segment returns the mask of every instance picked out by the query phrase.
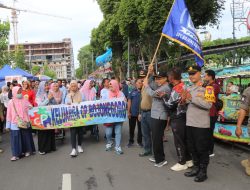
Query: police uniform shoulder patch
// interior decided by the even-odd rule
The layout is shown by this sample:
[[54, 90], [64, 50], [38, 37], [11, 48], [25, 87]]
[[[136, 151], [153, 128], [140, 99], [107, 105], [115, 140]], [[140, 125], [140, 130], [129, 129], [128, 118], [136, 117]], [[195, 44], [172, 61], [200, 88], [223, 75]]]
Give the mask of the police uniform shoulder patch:
[[213, 86], [206, 86], [205, 95], [204, 94], [205, 101], [215, 103], [216, 102], [216, 98], [214, 93], [214, 89]]

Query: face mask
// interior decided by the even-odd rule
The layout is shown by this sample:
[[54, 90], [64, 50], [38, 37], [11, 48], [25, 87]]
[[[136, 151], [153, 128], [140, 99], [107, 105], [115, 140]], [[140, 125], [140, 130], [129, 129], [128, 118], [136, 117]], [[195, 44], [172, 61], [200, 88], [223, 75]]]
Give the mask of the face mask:
[[15, 96], [19, 99], [22, 99], [23, 95], [22, 97], [22, 94], [17, 94], [17, 96]]

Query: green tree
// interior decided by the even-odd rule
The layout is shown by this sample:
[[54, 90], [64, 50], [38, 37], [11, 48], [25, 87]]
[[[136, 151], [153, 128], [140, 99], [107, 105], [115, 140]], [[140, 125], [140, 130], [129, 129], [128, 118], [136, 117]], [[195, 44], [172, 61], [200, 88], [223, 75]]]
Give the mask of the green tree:
[[24, 70], [29, 70], [30, 68], [28, 64], [25, 60], [25, 52], [23, 46], [18, 45], [15, 50], [14, 55], [14, 64], [15, 62], [14, 66], [17, 67], [18, 67]]
[[9, 54], [7, 50], [8, 50], [8, 40], [10, 28], [10, 23], [8, 22], [2, 22], [0, 19], [0, 67], [4, 65], [5, 64], [9, 64], [10, 60], [10, 58]]
[[[131, 68], [138, 69], [137, 60], [142, 59], [146, 61], [151, 61], [153, 55], [169, 11], [174, 0], [157, 0], [159, 1], [151, 0], [97, 0], [103, 13], [104, 19], [97, 28], [93, 29], [91, 37], [91, 45], [95, 55], [104, 52], [107, 46], [112, 47], [113, 53], [112, 67], [117, 75], [118, 70], [124, 74], [126, 73], [126, 64], [128, 57], [127, 48], [128, 50], [128, 37], [130, 40], [130, 56]], [[193, 20], [194, 24], [197, 28], [208, 24], [212, 25], [216, 25], [221, 15], [221, 11], [223, 8], [225, 0], [205, 0], [201, 1], [193, 0], [186, 0], [186, 2]], [[180, 57], [186, 50], [164, 39], [159, 52], [159, 59], [164, 60], [171, 60], [167, 62], [172, 63], [173, 58]]]
[[90, 45], [86, 45], [79, 50], [78, 55], [79, 67], [76, 71], [77, 78], [81, 79], [83, 78], [87, 78], [88, 75], [95, 71], [96, 68], [95, 63], [92, 63], [92, 58], [93, 54], [92, 51], [92, 47]]
[[43, 68], [43, 74], [51, 78], [55, 79], [56, 78], [56, 74], [53, 70], [49, 69], [48, 65], [46, 63]]
[[[241, 65], [243, 62], [244, 61], [248, 59], [250, 54], [250, 47], [243, 47], [245, 48], [241, 48], [234, 50], [236, 51], [228, 51], [218, 54], [206, 55], [205, 58], [206, 62], [211, 64], [207, 65], [210, 67], [212, 63], [213, 68], [214, 67], [223, 67], [227, 65]], [[250, 37], [244, 37], [239, 39], [235, 40], [231, 38], [223, 39], [218, 39], [213, 41], [205, 42], [203, 43], [203, 47], [206, 48], [208, 48], [212, 46], [225, 45], [230, 44], [236, 42], [250, 41]]]
[[83, 69], [84, 68], [80, 67], [76, 69], [76, 78], [79, 79], [83, 79], [84, 77]]
[[35, 75], [39, 74], [41, 69], [41, 67], [37, 65], [33, 65], [35, 66], [32, 66], [32, 74]]

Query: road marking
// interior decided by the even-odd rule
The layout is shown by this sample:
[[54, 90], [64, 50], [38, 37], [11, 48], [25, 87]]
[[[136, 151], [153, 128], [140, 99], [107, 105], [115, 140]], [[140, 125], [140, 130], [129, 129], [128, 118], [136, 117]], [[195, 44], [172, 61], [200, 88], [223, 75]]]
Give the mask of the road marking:
[[62, 190], [71, 190], [71, 174], [63, 174], [62, 183]]

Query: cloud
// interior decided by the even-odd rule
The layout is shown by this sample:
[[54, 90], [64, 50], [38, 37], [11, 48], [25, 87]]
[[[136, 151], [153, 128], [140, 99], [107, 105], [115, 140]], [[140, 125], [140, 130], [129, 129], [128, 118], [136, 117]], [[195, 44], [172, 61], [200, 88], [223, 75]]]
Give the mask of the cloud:
[[[53, 41], [58, 41], [64, 38], [71, 38], [73, 42], [75, 61], [76, 63], [77, 54], [79, 49], [83, 46], [89, 43], [91, 34], [91, 30], [95, 27], [97, 27], [103, 18], [102, 14], [96, 2], [92, 0], [25, 0], [19, 0], [16, 4], [17, 8], [41, 12], [44, 13], [72, 18], [72, 20], [61, 19], [54, 17], [50, 17], [42, 15], [21, 12], [18, 17], [18, 32], [19, 42], [23, 42], [27, 41], [30, 42]], [[9, 10], [0, 9], [0, 18], [5, 19], [11, 17], [11, 11]], [[11, 0], [0, 0], [0, 2], [8, 6], [12, 6]], [[11, 43], [13, 43], [13, 32], [11, 32], [10, 39]]]
[[[227, 38], [231, 38], [234, 36], [232, 35], [233, 29], [233, 21], [230, 8], [232, 1], [230, 0], [226, 0], [225, 6], [225, 10], [222, 13], [222, 18], [220, 18], [220, 21], [219, 28], [215, 27], [213, 28], [208, 26], [207, 25], [206, 30], [210, 32], [212, 36], [212, 40], [218, 39], [219, 38], [223, 39]], [[237, 39], [238, 38], [243, 37], [248, 35], [247, 33], [247, 29], [246, 25], [241, 25], [239, 29], [239, 24], [236, 24], [236, 31], [235, 31]], [[247, 3], [247, 1], [244, 5], [245, 10], [249, 10], [250, 3]], [[246, 12], [245, 15], [246, 18], [248, 13], [248, 12]], [[200, 37], [203, 38], [203, 36]]]

